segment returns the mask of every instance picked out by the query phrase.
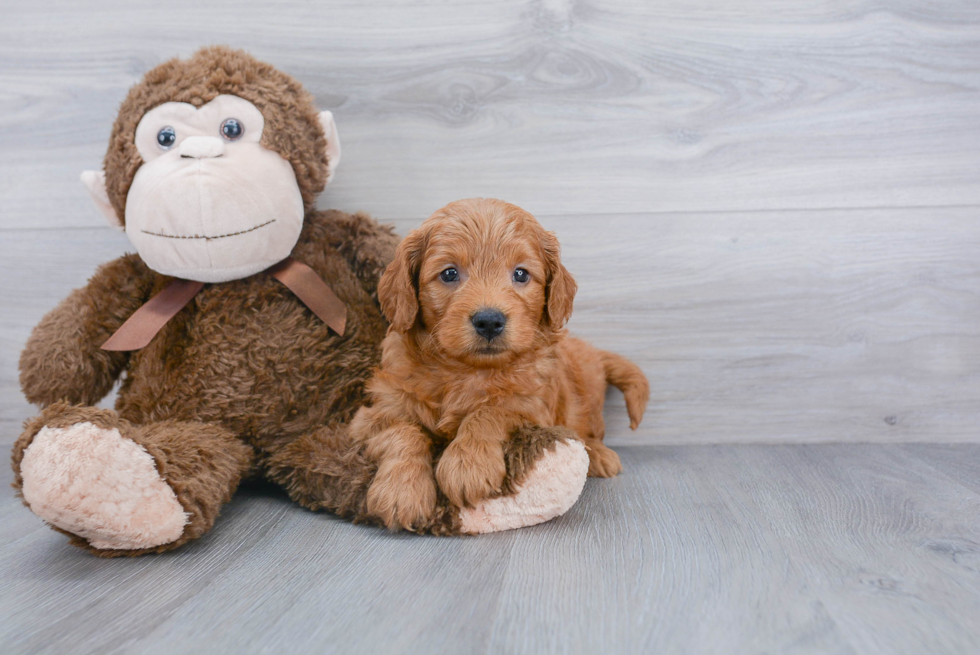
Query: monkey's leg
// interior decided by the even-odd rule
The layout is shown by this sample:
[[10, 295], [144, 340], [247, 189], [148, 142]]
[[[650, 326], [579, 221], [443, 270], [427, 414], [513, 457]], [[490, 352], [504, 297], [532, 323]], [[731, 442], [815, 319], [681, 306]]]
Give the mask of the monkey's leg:
[[71, 543], [103, 557], [128, 556], [170, 550], [204, 534], [212, 527], [222, 505], [229, 501], [243, 475], [250, 470], [254, 451], [221, 426], [194, 422], [159, 422], [135, 427], [110, 410], [56, 403], [28, 422], [13, 451], [14, 485], [28, 507], [53, 527], [71, 537]]
[[313, 432], [304, 435], [266, 455], [262, 462], [267, 477], [283, 487], [295, 502], [311, 510], [326, 510], [361, 522], [370, 519], [366, 507], [367, 492], [377, 471], [377, 464], [365, 454], [366, 443], [353, 440], [345, 423], [332, 423]]
[[[533, 428], [518, 429], [504, 447], [507, 472], [500, 496], [478, 502], [475, 507], [459, 510], [440, 492], [434, 515], [427, 525], [419, 526], [417, 531], [443, 535], [473, 534], [506, 530], [542, 523], [565, 513], [578, 498], [585, 484], [589, 463], [585, 448], [574, 432], [565, 428]], [[337, 423], [305, 435], [270, 456], [267, 462], [267, 475], [285, 488], [296, 502], [310, 509], [325, 509], [358, 522], [383, 523], [367, 511], [367, 495], [378, 465], [366, 455], [366, 444], [350, 438], [346, 425]]]
[[[475, 506], [463, 508], [458, 514], [459, 518], [458, 533], [475, 534], [501, 531], [530, 526], [549, 521], [567, 512], [574, 504], [583, 490], [589, 467], [589, 458], [583, 443], [572, 430], [564, 427], [519, 427], [503, 447], [507, 472], [500, 495], [477, 502]], [[440, 533], [437, 526], [432, 532]]]

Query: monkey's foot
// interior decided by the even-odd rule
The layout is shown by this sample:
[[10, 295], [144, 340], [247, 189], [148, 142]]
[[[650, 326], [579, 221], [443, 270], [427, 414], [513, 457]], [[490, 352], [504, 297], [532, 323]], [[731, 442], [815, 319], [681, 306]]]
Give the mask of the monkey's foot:
[[471, 534], [487, 533], [531, 526], [548, 521], [568, 511], [578, 498], [584, 487], [589, 467], [589, 459], [585, 446], [577, 439], [564, 439], [556, 442], [553, 448], [540, 456], [514, 494], [480, 501], [473, 507], [464, 508], [460, 513], [461, 532]]
[[151, 548], [175, 541], [182, 535], [188, 518], [174, 491], [161, 476], [151, 455], [140, 445], [122, 435], [118, 429], [105, 429], [88, 422], [80, 422], [64, 428], [42, 427], [25, 452], [19, 469], [23, 479], [22, 495], [33, 512], [57, 528], [84, 538], [96, 549], [127, 550]]

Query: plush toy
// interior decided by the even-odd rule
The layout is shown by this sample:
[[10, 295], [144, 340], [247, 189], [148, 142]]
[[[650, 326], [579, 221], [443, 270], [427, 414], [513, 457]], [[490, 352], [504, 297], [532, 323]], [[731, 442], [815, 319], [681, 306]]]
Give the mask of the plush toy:
[[[82, 177], [99, 209], [129, 236], [137, 251], [100, 267], [86, 286], [75, 291], [35, 327], [20, 360], [21, 385], [28, 400], [43, 407], [39, 416], [28, 421], [13, 450], [14, 485], [28, 507], [75, 544], [103, 557], [171, 550], [207, 532], [241, 480], [258, 475], [281, 485], [298, 504], [369, 522], [365, 497], [377, 467], [348, 435], [346, 423], [364, 400], [364, 383], [379, 360], [379, 345], [388, 328], [375, 297], [379, 277], [392, 258], [398, 238], [365, 215], [315, 210], [316, 196], [332, 176], [341, 152], [332, 114], [315, 110], [312, 97], [292, 78], [242, 52], [216, 46], [154, 68], [129, 92], [116, 119], [102, 172], [86, 172]], [[516, 433], [507, 450], [508, 475], [498, 497], [461, 510], [442, 497], [435, 517], [414, 531], [447, 534], [485, 532], [535, 524], [566, 512], [583, 488], [588, 462], [583, 445], [563, 428], [532, 428]], [[121, 380], [115, 411], [94, 407]]]

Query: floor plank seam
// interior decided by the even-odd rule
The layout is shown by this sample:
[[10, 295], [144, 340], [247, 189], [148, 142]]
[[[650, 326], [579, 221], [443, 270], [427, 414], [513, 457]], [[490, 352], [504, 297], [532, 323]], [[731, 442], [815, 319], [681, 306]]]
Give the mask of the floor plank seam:
[[[540, 219], [559, 218], [606, 217], [606, 218], [643, 216], [728, 215], [776, 214], [785, 213], [830, 213], [872, 211], [876, 212], [897, 211], [920, 211], [962, 209], [980, 209], [980, 204], [945, 204], [943, 205], [889, 205], [822, 207], [793, 207], [750, 209], [704, 209], [624, 211], [596, 213], [597, 212], [536, 212], [535, 216]], [[79, 225], [75, 226], [46, 226], [28, 227], [20, 226], [8, 227], [0, 226], [0, 232], [60, 231], [105, 231], [106, 225], [94, 225], [88, 226]], [[380, 222], [391, 221], [399, 221], [424, 220], [425, 216], [375, 216]], [[344, 211], [361, 211], [356, 208], [339, 208], [327, 205], [322, 209], [340, 209]]]

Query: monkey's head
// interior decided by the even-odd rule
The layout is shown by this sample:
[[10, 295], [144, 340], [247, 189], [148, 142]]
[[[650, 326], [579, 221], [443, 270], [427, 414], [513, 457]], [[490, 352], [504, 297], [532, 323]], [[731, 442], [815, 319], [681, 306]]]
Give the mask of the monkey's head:
[[315, 207], [316, 196], [330, 180], [340, 157], [340, 146], [331, 112], [317, 112], [312, 96], [293, 78], [241, 51], [219, 46], [202, 49], [186, 60], [173, 59], [151, 70], [128, 94], [115, 121], [102, 172], [87, 171], [81, 175], [97, 206], [114, 225], [124, 229], [148, 267], [162, 274], [204, 282], [222, 282], [252, 275], [288, 257], [300, 234], [305, 214]]

